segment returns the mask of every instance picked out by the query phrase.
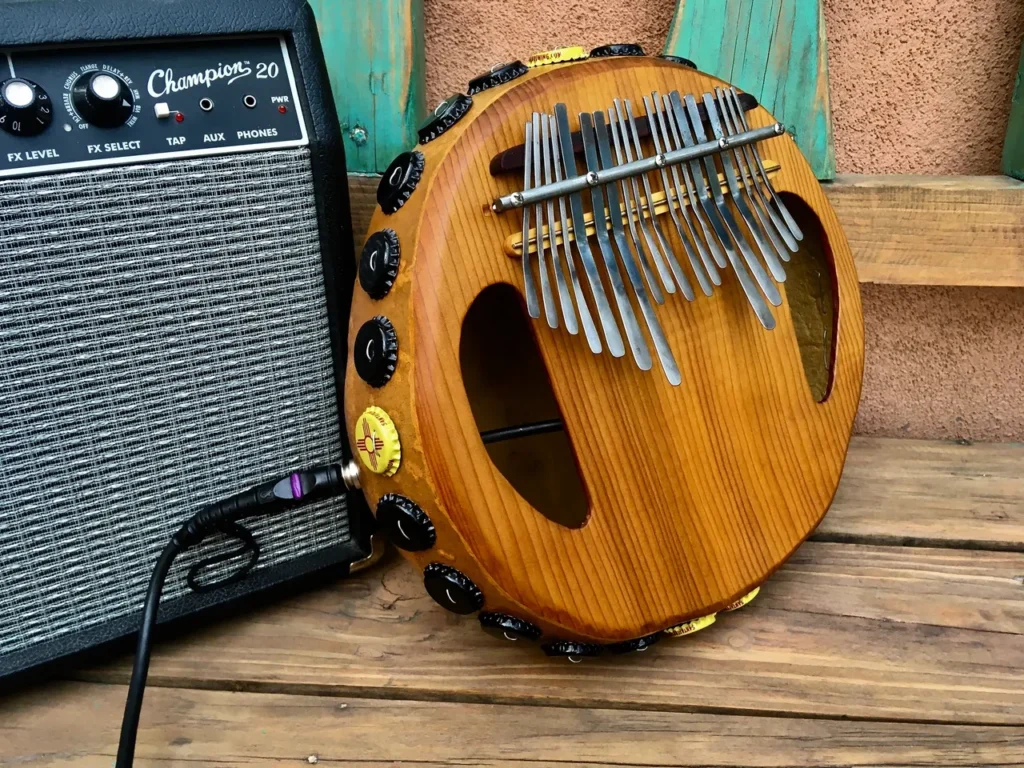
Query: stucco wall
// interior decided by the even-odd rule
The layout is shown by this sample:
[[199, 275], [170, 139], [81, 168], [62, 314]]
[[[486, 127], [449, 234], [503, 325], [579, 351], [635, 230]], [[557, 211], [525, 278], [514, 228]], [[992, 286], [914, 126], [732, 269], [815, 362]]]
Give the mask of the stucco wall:
[[[840, 173], [881, 173], [976, 174], [997, 173], [1012, 86], [1024, 33], [1024, 3], [1020, 0], [824, 0], [838, 169]], [[426, 20], [428, 100], [432, 104], [465, 86], [469, 79], [495, 62], [523, 57], [533, 52], [575, 43], [589, 48], [606, 42], [639, 42], [649, 51], [661, 51], [677, 0], [425, 0]]]
[[[1024, 33], [1023, 0], [824, 0], [829, 44], [829, 62], [838, 171], [844, 173], [997, 174], [1012, 86]], [[913, 288], [893, 286], [863, 286], [867, 352], [865, 386], [856, 430], [865, 434], [991, 440], [1024, 440], [1024, 331], [1024, 290]], [[494, 63], [569, 44], [589, 47], [608, 42], [639, 42], [649, 51], [661, 51], [677, 0], [425, 0], [428, 92], [431, 104], [464, 87], [470, 78]]]

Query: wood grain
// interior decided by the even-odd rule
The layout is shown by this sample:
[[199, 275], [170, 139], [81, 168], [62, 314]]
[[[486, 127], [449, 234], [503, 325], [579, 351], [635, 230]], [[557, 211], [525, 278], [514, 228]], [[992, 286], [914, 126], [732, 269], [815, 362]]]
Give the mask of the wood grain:
[[1002, 158], [1002, 171], [1009, 176], [1024, 180], [1024, 87], [1021, 82], [1024, 77], [1024, 43], [1022, 43], [1021, 62], [1015, 81], [1013, 93], [1009, 120]]
[[310, 0], [317, 22], [345, 144], [346, 163], [349, 172], [382, 173], [396, 155], [415, 143], [417, 126], [426, 111], [425, 58], [423, 0]]
[[[590, 502], [591, 516], [583, 528], [565, 529], [537, 513], [492, 464], [480, 440], [458, 361], [462, 322], [474, 300], [489, 284], [521, 285], [520, 263], [503, 255], [502, 244], [520, 226], [515, 215], [491, 215], [487, 202], [514, 189], [515, 179], [491, 177], [488, 162], [499, 151], [522, 141], [522, 124], [539, 105], [570, 103], [571, 110], [605, 108], [621, 95], [673, 91], [702, 94], [721, 84], [717, 79], [658, 59], [620, 58], [537, 69], [508, 85], [475, 95], [472, 111], [438, 139], [421, 148], [427, 165], [415, 194], [396, 215], [374, 214], [370, 229], [392, 227], [402, 240], [402, 268], [391, 294], [377, 302], [356, 291], [349, 338], [372, 316], [386, 313], [399, 335], [398, 372], [384, 388], [372, 389], [351, 368], [346, 380], [346, 416], [354, 443], [356, 418], [371, 403], [391, 414], [402, 438], [403, 466], [392, 479], [364, 474], [363, 487], [373, 507], [386, 491], [408, 495], [429, 514], [437, 530], [437, 547], [411, 556], [421, 568], [434, 560], [460, 568], [484, 591], [486, 610], [510, 613], [537, 623], [550, 638], [577, 637], [607, 642], [643, 635], [721, 608], [763, 581], [815, 527], [833, 498], [860, 393], [863, 347], [859, 294], [851, 255], [822, 189], [790, 136], [765, 140], [761, 152], [780, 163], [775, 188], [801, 196], [819, 219], [834, 258], [837, 325], [833, 387], [822, 404], [810, 394], [788, 301], [776, 312], [777, 328], [769, 334], [760, 327], [730, 270], [714, 296], [689, 303], [673, 296], [657, 312], [679, 364], [684, 385], [673, 388], [660, 370], [641, 371], [632, 360], [591, 354], [582, 338], [532, 323]], [[774, 123], [765, 109], [747, 115], [753, 128]]]
[[[1024, 728], [911, 724], [830, 722], [802, 719], [631, 711], [392, 701], [190, 690], [154, 689], [148, 692], [135, 765], [307, 765], [312, 756], [319, 764], [378, 765], [543, 766], [906, 766], [935, 765], [964, 766], [1010, 765], [1024, 762]], [[0, 764], [109, 768], [116, 747], [116, 729], [126, 690], [120, 686], [61, 683], [0, 703]]]
[[825, 189], [853, 249], [861, 282], [919, 285], [999, 286], [1024, 287], [1024, 183], [1003, 177], [841, 176]]
[[[231, 624], [211, 627], [184, 641], [167, 642], [155, 650], [150, 686], [219, 688], [265, 692], [652, 710], [1024, 726], [1024, 585], [1024, 554], [980, 552], [959, 553], [923, 548], [896, 549], [809, 542], [747, 608], [721, 616], [715, 625], [683, 640], [664, 639], [648, 652], [621, 657], [605, 656], [576, 665], [543, 657], [533, 644], [499, 642], [480, 631], [474, 618], [459, 618], [436, 609], [411, 566], [394, 557], [374, 571], [266, 609]], [[85, 680], [124, 683], [129, 670], [125, 661], [76, 673]]]
[[827, 40], [822, 4], [817, 0], [679, 0], [663, 52], [685, 57], [695, 62], [701, 70], [732, 83], [752, 94], [792, 132], [819, 180], [831, 179], [835, 174], [835, 153], [833, 140], [827, 54]]

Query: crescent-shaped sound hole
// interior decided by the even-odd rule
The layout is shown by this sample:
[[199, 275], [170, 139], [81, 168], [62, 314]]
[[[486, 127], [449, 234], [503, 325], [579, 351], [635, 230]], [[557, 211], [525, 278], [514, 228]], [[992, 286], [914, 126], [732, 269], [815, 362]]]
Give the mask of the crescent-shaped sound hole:
[[805, 375], [812, 395], [816, 402], [824, 402], [831, 392], [835, 365], [838, 296], [833, 253], [826, 233], [814, 211], [798, 196], [788, 193], [781, 193], [785, 204], [804, 234], [799, 251], [786, 266], [787, 276], [784, 288], [799, 347]]
[[[546, 369], [538, 349], [518, 291], [507, 283], [487, 287], [473, 302], [463, 321], [460, 343], [460, 364], [464, 385], [478, 429], [482, 432], [562, 418]], [[551, 521], [568, 528], [578, 528], [585, 524], [589, 513], [589, 501], [578, 469], [572, 444], [563, 430], [486, 444], [486, 449], [492, 463], [526, 501]]]

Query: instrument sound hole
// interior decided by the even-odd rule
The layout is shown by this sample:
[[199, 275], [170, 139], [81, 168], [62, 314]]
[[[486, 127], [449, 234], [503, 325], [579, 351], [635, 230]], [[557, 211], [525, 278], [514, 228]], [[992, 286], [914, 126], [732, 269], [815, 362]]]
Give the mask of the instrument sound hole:
[[[506, 283], [488, 287], [475, 300], [463, 321], [460, 343], [460, 363], [464, 384], [478, 429], [483, 432], [562, 418], [551, 385], [518, 291]], [[521, 496], [546, 518], [564, 527], [577, 528], [585, 524], [589, 513], [589, 501], [578, 469], [572, 444], [563, 430], [485, 444], [491, 461]]]
[[786, 266], [788, 279], [784, 285], [790, 311], [797, 337], [805, 374], [812, 395], [816, 402], [823, 402], [828, 398], [833, 384], [838, 301], [833, 253], [827, 236], [816, 214], [800, 197], [785, 192], [780, 195], [805, 236], [799, 251]]

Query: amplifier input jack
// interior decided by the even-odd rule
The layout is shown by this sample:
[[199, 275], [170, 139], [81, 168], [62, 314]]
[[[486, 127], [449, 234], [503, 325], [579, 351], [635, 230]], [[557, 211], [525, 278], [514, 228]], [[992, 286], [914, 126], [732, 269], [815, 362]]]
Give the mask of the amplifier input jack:
[[203, 97], [199, 102], [200, 109], [205, 112], [211, 112], [214, 107], [214, 102], [209, 98]]
[[255, 96], [248, 94], [243, 97], [243, 102], [244, 106], [250, 109], [255, 108], [257, 104], [257, 100]]

